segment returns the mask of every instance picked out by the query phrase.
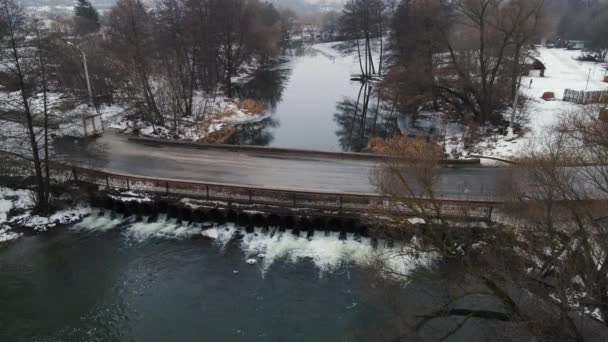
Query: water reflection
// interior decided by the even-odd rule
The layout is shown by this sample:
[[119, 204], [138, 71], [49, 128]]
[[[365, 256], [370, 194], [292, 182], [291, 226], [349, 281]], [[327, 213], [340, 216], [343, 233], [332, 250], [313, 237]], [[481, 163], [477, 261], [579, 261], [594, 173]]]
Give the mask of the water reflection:
[[238, 87], [239, 96], [254, 98], [266, 104], [272, 114], [270, 119], [238, 127], [238, 132], [230, 142], [234, 144], [265, 145], [288, 148], [300, 148], [331, 151], [361, 151], [365, 149], [370, 138], [377, 135], [381, 137], [398, 132], [397, 115], [387, 99], [383, 99], [377, 84], [352, 82], [351, 74], [359, 69], [357, 55], [340, 49], [340, 43], [325, 43], [313, 45], [303, 45], [286, 51], [283, 60], [254, 73]]
[[375, 137], [385, 137], [393, 134], [399, 131], [399, 127], [394, 105], [383, 99], [381, 90], [373, 83], [365, 82], [361, 84], [358, 94], [356, 98], [345, 98], [337, 104], [334, 119], [340, 128], [336, 131], [341, 148], [345, 151], [360, 152], [366, 149], [370, 138]]
[[286, 84], [290, 76], [291, 70], [284, 60], [267, 67], [257, 70], [251, 74], [247, 81], [237, 86], [237, 92], [240, 98], [252, 98], [264, 103], [268, 109], [274, 112], [278, 103], [282, 100], [283, 93]]
[[267, 146], [271, 144], [274, 138], [273, 129], [279, 126], [278, 122], [275, 118], [271, 117], [261, 121], [238, 126], [237, 129], [237, 133], [233, 135], [227, 143], [234, 145], [244, 145], [263, 146]]

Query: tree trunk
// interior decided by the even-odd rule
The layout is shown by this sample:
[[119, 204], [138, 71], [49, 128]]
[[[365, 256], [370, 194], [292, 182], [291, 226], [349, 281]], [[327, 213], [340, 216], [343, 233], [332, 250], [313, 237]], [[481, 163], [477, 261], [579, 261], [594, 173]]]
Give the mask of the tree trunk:
[[32, 159], [34, 166], [34, 172], [37, 185], [36, 191], [38, 210], [45, 210], [49, 206], [45, 202], [45, 185], [36, 133], [34, 129], [33, 116], [30, 105], [30, 99], [26, 91], [25, 76], [21, 67], [21, 58], [17, 44], [17, 40], [12, 14], [8, 9], [9, 4], [5, 3], [4, 9], [8, 20], [7, 27], [11, 54], [15, 65], [16, 73], [19, 83], [20, 95], [23, 106], [24, 113], [26, 117], [26, 128], [32, 155]]

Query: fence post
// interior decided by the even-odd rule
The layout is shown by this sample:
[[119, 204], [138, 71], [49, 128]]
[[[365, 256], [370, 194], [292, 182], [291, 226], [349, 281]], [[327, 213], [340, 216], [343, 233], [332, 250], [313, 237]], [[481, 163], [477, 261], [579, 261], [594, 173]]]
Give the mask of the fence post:
[[72, 172], [73, 172], [74, 181], [77, 182], [78, 182], [78, 177], [77, 173], [76, 168], [73, 168]]
[[130, 191], [130, 178], [127, 178], [127, 190]]
[[296, 193], [294, 192], [292, 196], [293, 198], [293, 206], [295, 209], [296, 205]]
[[105, 177], [106, 183], [106, 188], [108, 189], [110, 188], [109, 181], [109, 177], [106, 173]]
[[166, 191], [167, 196], [169, 193], [169, 183], [167, 182], [165, 183]]
[[210, 199], [209, 192], [209, 185], [206, 185], [206, 197], [208, 201]]
[[340, 208], [341, 211], [343, 208], [343, 197], [341, 196], [339, 196]]
[[250, 188], [248, 191], [249, 199], [249, 203], [252, 204], [252, 191]]

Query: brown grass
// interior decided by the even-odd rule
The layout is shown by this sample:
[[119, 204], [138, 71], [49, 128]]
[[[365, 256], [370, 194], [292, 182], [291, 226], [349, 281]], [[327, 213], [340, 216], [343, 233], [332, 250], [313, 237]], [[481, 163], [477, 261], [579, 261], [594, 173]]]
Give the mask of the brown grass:
[[235, 127], [226, 125], [221, 129], [217, 131], [211, 133], [199, 140], [199, 143], [212, 144], [226, 144], [229, 140], [237, 131]]
[[265, 112], [266, 110], [265, 106], [261, 102], [251, 99], [244, 99], [239, 102], [239, 108], [253, 114], [260, 114]]
[[400, 158], [418, 160], [425, 160], [430, 159], [437, 160], [442, 158], [443, 153], [441, 147], [433, 142], [421, 137], [394, 136], [390, 138], [374, 138], [370, 139], [368, 146], [372, 152], [389, 156]]

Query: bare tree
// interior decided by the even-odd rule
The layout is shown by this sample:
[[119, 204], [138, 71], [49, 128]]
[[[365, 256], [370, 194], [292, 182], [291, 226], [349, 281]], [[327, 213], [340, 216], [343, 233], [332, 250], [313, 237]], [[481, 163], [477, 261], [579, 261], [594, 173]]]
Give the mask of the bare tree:
[[[385, 5], [383, 0], [351, 0], [345, 4], [342, 15], [340, 19], [340, 29], [343, 35], [354, 40], [357, 48], [361, 73], [363, 78], [369, 78], [376, 74], [381, 74], [381, 65], [376, 68], [373, 56], [372, 38], [380, 38], [380, 43], [382, 46], [383, 23], [385, 19], [384, 15]], [[361, 40], [363, 40], [364, 45], [362, 53], [361, 49]]]
[[48, 55], [48, 44], [47, 39], [41, 30], [38, 22], [25, 16], [22, 9], [13, 0], [1, 0], [0, 5], [0, 25], [2, 34], [2, 51], [1, 60], [8, 71], [9, 83], [15, 89], [6, 89], [15, 92], [5, 93], [0, 101], [2, 113], [0, 117], [3, 127], [0, 139], [3, 143], [3, 150], [29, 163], [34, 177], [36, 210], [47, 215], [50, 211], [50, 175], [49, 124], [50, 110], [48, 94], [49, 90]]
[[[448, 2], [436, 0], [420, 0], [416, 1], [403, 1], [397, 10], [393, 27], [393, 50], [398, 62], [393, 64], [392, 74], [398, 81], [393, 84], [405, 88], [401, 101], [413, 108], [431, 100], [435, 108], [442, 107], [444, 111], [455, 113], [462, 120], [468, 121], [466, 115], [471, 116], [476, 124], [499, 123], [501, 119], [500, 113], [509, 103], [509, 92], [519, 79], [522, 50], [535, 34], [542, 13], [543, 1], [461, 0]], [[409, 76], [414, 76], [411, 83], [423, 85], [418, 88], [408, 85]]]
[[153, 43], [152, 26], [152, 18], [140, 0], [119, 0], [109, 15], [109, 27], [108, 32], [110, 47], [117, 60], [121, 62], [122, 71], [129, 76], [133, 87], [132, 91], [140, 97], [143, 105], [141, 111], [143, 120], [158, 124], [163, 124], [163, 118], [158, 107], [152, 80], [153, 71], [156, 66], [154, 62], [155, 47]]
[[519, 224], [529, 229], [530, 252], [538, 261], [532, 273], [545, 284], [563, 312], [578, 312], [579, 316], [602, 320], [605, 325], [608, 317], [608, 264], [608, 227], [606, 199], [608, 192], [608, 125], [597, 118], [597, 111], [587, 108], [565, 117], [540, 147], [530, 152], [523, 172], [511, 185], [511, 203], [518, 212]]
[[[425, 253], [434, 255], [438, 263], [450, 265], [456, 273], [449, 281], [452, 295], [438, 297], [439, 308], [409, 319], [409, 329], [414, 335], [437, 319], [454, 318], [457, 322], [451, 328], [443, 327], [439, 334], [441, 340], [451, 336], [468, 324], [479, 319], [509, 326], [495, 338], [518, 340], [515, 330], [537, 340], [600, 341], [608, 336], [608, 331], [603, 324], [593, 318], [595, 310], [602, 306], [605, 252], [601, 252], [603, 247], [605, 226], [598, 219], [598, 214], [605, 211], [603, 202], [587, 202], [597, 185], [582, 187], [580, 169], [564, 169], [553, 157], [561, 153], [537, 155], [522, 167], [513, 171], [514, 177], [503, 181], [505, 199], [509, 205], [500, 215], [500, 222], [480, 220], [480, 208], [473, 205], [455, 205], [437, 189], [441, 181], [440, 148], [422, 139], [395, 138], [377, 143], [375, 148], [389, 157], [379, 168], [374, 178], [378, 188], [386, 197], [380, 208], [379, 230], [376, 236], [403, 243], [402, 254], [412, 257]], [[490, 298], [500, 304], [494, 307], [479, 308], [466, 298]], [[584, 169], [583, 174], [587, 174], [597, 181], [605, 182], [603, 165], [600, 172]], [[380, 261], [380, 271], [391, 266]]]

